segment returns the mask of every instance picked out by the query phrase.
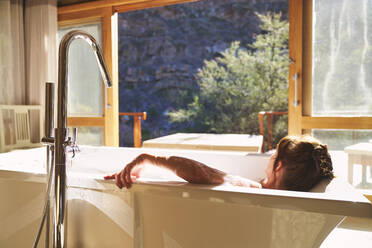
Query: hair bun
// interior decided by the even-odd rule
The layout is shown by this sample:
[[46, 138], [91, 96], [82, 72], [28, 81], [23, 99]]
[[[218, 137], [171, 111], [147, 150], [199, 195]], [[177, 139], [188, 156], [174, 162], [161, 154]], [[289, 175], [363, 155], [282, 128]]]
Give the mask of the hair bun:
[[313, 154], [313, 158], [316, 165], [320, 172], [321, 177], [326, 178], [332, 179], [334, 177], [333, 173], [333, 169], [332, 162], [330, 156], [328, 152], [327, 146], [323, 145], [316, 145], [318, 146], [314, 147]]

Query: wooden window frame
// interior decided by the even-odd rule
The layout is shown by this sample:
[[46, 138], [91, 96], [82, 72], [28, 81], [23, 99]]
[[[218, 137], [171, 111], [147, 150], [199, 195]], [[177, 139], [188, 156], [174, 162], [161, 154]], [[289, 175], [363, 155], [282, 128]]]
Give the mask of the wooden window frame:
[[[58, 13], [58, 26], [68, 26], [80, 24], [86, 24], [94, 22], [100, 22], [102, 30], [102, 47], [104, 58], [112, 80], [113, 86], [107, 90], [106, 99], [103, 96], [103, 117], [67, 117], [67, 126], [73, 126], [102, 127], [104, 131], [103, 134], [104, 146], [119, 146], [118, 127], [118, 114], [118, 105], [117, 101], [118, 97], [118, 78], [117, 39], [117, 15], [112, 12], [112, 8], [101, 8], [99, 9], [93, 9], [85, 11], [62, 14]], [[103, 93], [106, 90], [102, 84]], [[110, 108], [105, 107], [110, 105]]]
[[[104, 128], [104, 146], [119, 146], [119, 110], [118, 87], [118, 38], [117, 13], [177, 4], [198, 1], [196, 0], [101, 0], [60, 7], [58, 9], [58, 25], [63, 26], [89, 23], [95, 21], [100, 20], [102, 25], [102, 48], [107, 68], [108, 68], [113, 84], [111, 88], [107, 89], [107, 100], [103, 98], [103, 117], [68, 117], [67, 121], [67, 125], [72, 126], [96, 126]], [[110, 106], [108, 109], [106, 106]]]
[[[313, 117], [312, 114], [312, 29], [313, 1], [305, 0], [289, 0], [289, 54], [291, 63], [289, 67], [288, 118], [288, 135], [298, 135], [306, 133], [310, 133], [312, 129], [372, 129], [372, 117]], [[298, 103], [297, 107], [293, 103], [295, 100], [295, 89], [297, 89]], [[297, 88], [295, 85], [294, 75], [297, 74]]]
[[[311, 129], [372, 129], [372, 117], [315, 117], [311, 116], [312, 86], [312, 80], [311, 76], [312, 66], [312, 1], [306, 0], [289, 0], [289, 54], [291, 61], [289, 68], [289, 87], [288, 96], [289, 100], [288, 113], [288, 134], [295, 135], [311, 132]], [[91, 19], [101, 18], [102, 22], [103, 47], [105, 59], [113, 80], [113, 87], [107, 91], [107, 103], [112, 107], [109, 109], [104, 108], [104, 117], [100, 118], [84, 117], [72, 117], [68, 118], [68, 125], [93, 126], [99, 126], [104, 127], [104, 144], [110, 146], [118, 146], [118, 60], [117, 17], [116, 13], [189, 2], [194, 2], [195, 0], [102, 0], [61, 7], [58, 9], [58, 22], [62, 25], [85, 22]], [[294, 107], [293, 103], [295, 99], [295, 89], [297, 89], [298, 105]], [[297, 87], [295, 87], [295, 81], [293, 75], [298, 74]]]

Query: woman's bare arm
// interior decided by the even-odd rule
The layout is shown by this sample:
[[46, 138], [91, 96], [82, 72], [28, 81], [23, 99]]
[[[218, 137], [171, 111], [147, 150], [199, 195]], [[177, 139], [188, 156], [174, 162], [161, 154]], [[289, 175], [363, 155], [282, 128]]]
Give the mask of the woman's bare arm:
[[126, 166], [120, 173], [116, 173], [112, 175], [104, 177], [107, 179], [116, 179], [116, 185], [120, 188], [125, 187], [130, 188], [133, 182], [132, 178], [137, 178], [140, 176], [140, 172], [144, 163], [147, 162], [157, 166], [166, 168], [172, 171], [178, 176], [191, 183], [204, 184], [221, 184], [225, 182], [226, 173], [210, 167], [204, 164], [194, 160], [182, 157], [173, 156], [169, 157], [161, 157], [155, 156], [148, 154], [141, 154], [128, 164]]

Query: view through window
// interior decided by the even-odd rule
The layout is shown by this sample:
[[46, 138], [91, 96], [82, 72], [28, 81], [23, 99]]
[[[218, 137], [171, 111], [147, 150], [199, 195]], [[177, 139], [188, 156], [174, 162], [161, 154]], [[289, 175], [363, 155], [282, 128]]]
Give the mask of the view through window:
[[[119, 14], [119, 98], [120, 112], [147, 112], [147, 119], [142, 122], [142, 139], [147, 140], [175, 133], [220, 133], [258, 134], [259, 130], [258, 112], [263, 111], [287, 111], [288, 73], [288, 1], [279, 1], [209, 0], [124, 13]], [[132, 118], [128, 116], [120, 119], [120, 146], [129, 146], [133, 144]], [[287, 116], [275, 116], [273, 131], [275, 141], [287, 134]]]

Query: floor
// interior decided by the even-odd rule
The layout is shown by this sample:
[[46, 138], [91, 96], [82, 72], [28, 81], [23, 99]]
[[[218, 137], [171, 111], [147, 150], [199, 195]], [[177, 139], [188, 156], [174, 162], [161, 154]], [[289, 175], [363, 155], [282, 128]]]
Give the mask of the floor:
[[[372, 219], [352, 218], [348, 217], [335, 229], [333, 230], [320, 247], [323, 248], [372, 248]], [[343, 152], [331, 152], [331, 154], [334, 166], [335, 175], [347, 180], [347, 155]], [[354, 172], [354, 179], [355, 183], [354, 186], [360, 190], [362, 194], [367, 194], [372, 195], [372, 188], [366, 189], [360, 186], [359, 183], [361, 180], [361, 166], [355, 165]], [[372, 179], [371, 170], [367, 170], [367, 182], [372, 184]], [[371, 212], [372, 210], [372, 204], [371, 206]]]
[[334, 229], [331, 233], [322, 244], [320, 248], [370, 248], [372, 247], [372, 219], [351, 218], [347, 218], [340, 224], [338, 228]]

